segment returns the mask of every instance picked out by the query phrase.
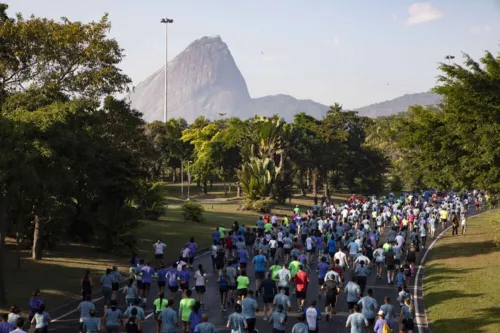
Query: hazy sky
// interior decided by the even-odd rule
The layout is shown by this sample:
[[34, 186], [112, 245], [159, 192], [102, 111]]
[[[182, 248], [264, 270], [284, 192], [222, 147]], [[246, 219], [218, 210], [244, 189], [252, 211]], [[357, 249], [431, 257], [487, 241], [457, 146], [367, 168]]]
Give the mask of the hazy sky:
[[239, 68], [245, 78], [252, 97], [282, 93], [327, 104], [337, 101], [348, 107], [358, 107], [396, 97], [403, 94], [426, 91], [434, 85], [437, 74], [437, 64], [448, 54], [456, 55], [456, 61], [462, 61], [461, 52], [466, 52], [478, 59], [485, 50], [500, 52], [500, 0], [437, 0], [426, 2], [401, 0], [149, 0], [0, 0], [9, 4], [10, 15], [18, 12], [53, 18], [67, 17], [71, 20], [91, 21], [99, 19], [104, 12], [109, 12], [112, 23], [111, 34], [125, 50], [126, 54], [122, 67], [132, 78], [135, 85], [162, 66], [164, 62], [165, 31], [159, 20], [165, 15], [174, 19], [174, 24], [169, 25], [169, 59], [173, 58], [194, 40], [204, 36], [220, 35], [228, 45]]

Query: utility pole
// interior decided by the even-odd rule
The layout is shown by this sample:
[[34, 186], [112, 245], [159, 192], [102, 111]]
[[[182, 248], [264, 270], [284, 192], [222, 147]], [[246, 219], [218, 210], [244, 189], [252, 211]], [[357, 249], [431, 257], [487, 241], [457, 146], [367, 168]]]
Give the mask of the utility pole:
[[181, 160], [181, 198], [184, 198], [184, 188], [183, 184], [184, 186], [183, 179], [183, 165], [184, 161], [182, 160]]
[[165, 82], [164, 103], [164, 107], [163, 122], [166, 123], [167, 119], [167, 110], [168, 78], [168, 24], [169, 24], [173, 23], [173, 19], [166, 18], [162, 18], [161, 23], [165, 24], [165, 67], [164, 76]]
[[190, 188], [191, 180], [190, 169], [190, 165], [191, 161], [188, 160], [187, 163], [187, 168], [188, 168], [187, 172], [188, 180], [187, 195], [187, 199], [189, 202], [190, 198]]
[[451, 61], [456, 58], [454, 57], [456, 56], [450, 55], [448, 55], [444, 57], [446, 58], [444, 59], [448, 60], [448, 64], [451, 65]]

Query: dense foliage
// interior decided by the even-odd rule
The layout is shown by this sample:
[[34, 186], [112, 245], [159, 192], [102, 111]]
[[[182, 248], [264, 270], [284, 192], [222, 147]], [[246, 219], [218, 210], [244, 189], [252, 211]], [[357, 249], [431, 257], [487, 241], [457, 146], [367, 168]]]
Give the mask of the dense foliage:
[[476, 188], [487, 190], [491, 194], [500, 194], [500, 55], [496, 57], [487, 51], [478, 63], [465, 54], [464, 65], [454, 64], [440, 64], [441, 74], [437, 85], [433, 90], [441, 95], [443, 99], [441, 105], [433, 107], [412, 106], [408, 112], [388, 117], [378, 118], [368, 130], [368, 141], [370, 145], [384, 151], [391, 162], [391, 176], [399, 178], [407, 189], [423, 189], [427, 188], [465, 190]]

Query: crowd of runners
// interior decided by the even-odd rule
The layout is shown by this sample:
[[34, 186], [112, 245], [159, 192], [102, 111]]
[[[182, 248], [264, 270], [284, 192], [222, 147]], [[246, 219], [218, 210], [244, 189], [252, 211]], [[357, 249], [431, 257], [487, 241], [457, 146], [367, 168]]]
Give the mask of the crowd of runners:
[[[82, 302], [77, 306], [80, 313], [80, 332], [88, 333], [124, 331], [128, 333], [141, 333], [152, 282], [157, 284], [160, 293], [154, 296], [153, 312], [157, 333], [214, 333], [218, 331], [205, 313], [204, 295], [209, 286], [208, 279], [217, 280], [211, 287], [218, 288], [220, 311], [224, 314], [230, 310], [226, 325], [233, 333], [256, 332], [257, 312], [262, 312], [262, 319], [272, 327], [273, 333], [284, 333], [289, 312], [297, 312], [297, 320], [292, 328], [293, 333], [319, 332], [318, 320], [331, 321], [336, 314], [336, 307], [341, 297], [345, 297], [350, 313], [344, 325], [353, 333], [372, 332], [412, 332], [414, 328], [414, 315], [412, 297], [407, 288], [415, 272], [415, 264], [421, 251], [427, 246], [427, 240], [435, 238], [438, 225], [443, 230], [451, 224], [453, 236], [465, 236], [467, 229], [467, 213], [472, 203], [478, 212], [488, 198], [483, 192], [476, 191], [465, 194], [425, 192], [419, 195], [413, 194], [375, 198], [352, 197], [337, 206], [323, 198], [306, 211], [301, 211], [298, 205], [289, 216], [262, 215], [253, 226], [240, 225], [236, 221], [231, 228], [217, 227], [212, 233], [211, 257], [212, 268], [194, 263], [198, 247], [193, 237], [181, 250], [178, 260], [168, 265], [164, 265], [164, 252], [167, 246], [160, 240], [153, 244], [157, 266], [132, 255], [128, 277], [122, 276], [116, 267], [108, 269], [98, 282], [104, 301], [104, 309], [97, 309], [91, 299], [95, 287], [89, 270], [81, 280]], [[46, 333], [51, 319], [45, 308], [40, 291], [36, 289], [28, 305], [29, 311], [26, 315], [18, 306], [13, 305], [9, 314], [1, 315], [0, 333], [11, 332], [22, 333], [27, 325], [36, 333]], [[373, 273], [379, 281], [399, 290], [396, 301], [385, 296], [384, 304], [377, 304], [371, 288], [367, 288], [367, 278]], [[317, 295], [311, 295], [308, 286], [314, 277], [320, 287]], [[124, 294], [126, 311], [118, 309], [118, 293]], [[251, 266], [254, 275], [247, 274]]]

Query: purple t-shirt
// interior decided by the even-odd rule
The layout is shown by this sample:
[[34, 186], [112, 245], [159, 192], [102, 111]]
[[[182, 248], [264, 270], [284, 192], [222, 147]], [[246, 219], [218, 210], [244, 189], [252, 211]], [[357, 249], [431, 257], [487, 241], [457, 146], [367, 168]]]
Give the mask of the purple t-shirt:
[[151, 283], [152, 279], [152, 275], [153, 276], [155, 272], [153, 268], [148, 266], [146, 266], [141, 269], [142, 275], [142, 283]]

